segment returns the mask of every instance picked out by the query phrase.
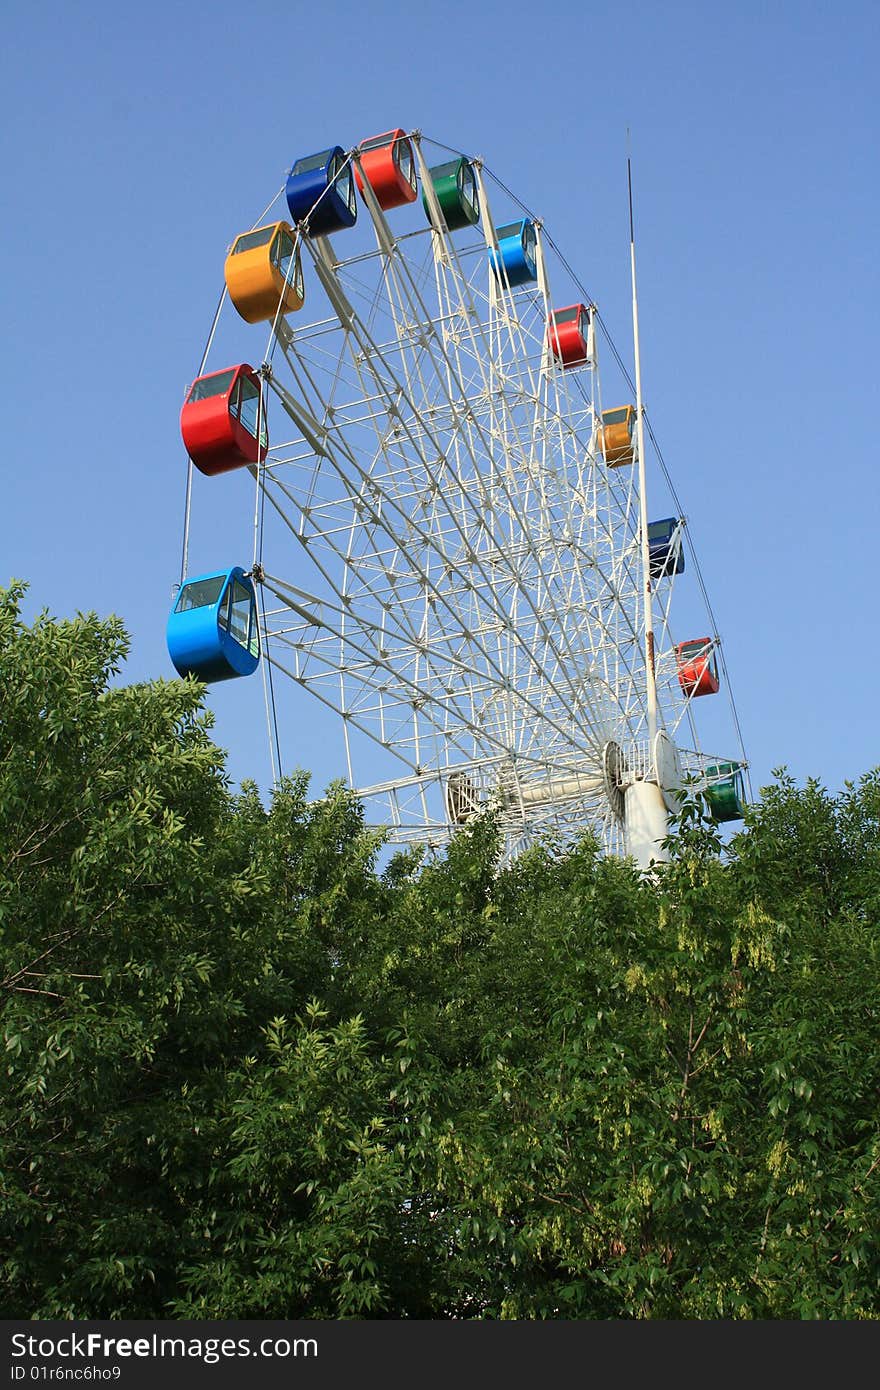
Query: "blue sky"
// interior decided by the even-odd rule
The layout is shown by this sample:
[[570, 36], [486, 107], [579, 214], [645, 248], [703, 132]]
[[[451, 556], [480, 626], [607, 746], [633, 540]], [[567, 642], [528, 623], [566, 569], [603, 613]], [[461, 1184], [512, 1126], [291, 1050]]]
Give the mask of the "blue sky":
[[[4, 445], [6, 502], [0, 514], [0, 583], [14, 575], [30, 582], [27, 610], [119, 612], [133, 636], [127, 680], [173, 675], [163, 638], [169, 594], [179, 568], [185, 468], [177, 421], [182, 397], [198, 366], [220, 288], [225, 249], [270, 200], [296, 157], [400, 124], [483, 159], [540, 217], [593, 296], [622, 351], [631, 357], [626, 172], [627, 128], [634, 162], [644, 396], [689, 522], [725, 650], [756, 788], [781, 763], [836, 790], [877, 763], [876, 549], [878, 517], [874, 350], [878, 312], [877, 72], [880, 8], [868, 3], [611, 4], [454, 2], [432, 10], [380, 3], [171, 5], [135, 7], [104, 3], [20, 8], [6, 27], [2, 98], [7, 136], [3, 358], [10, 398]], [[262, 692], [239, 681], [210, 695], [233, 778], [269, 778]], [[333, 753], [293, 719], [283, 731], [285, 767], [311, 766], [319, 786], [333, 770]]]

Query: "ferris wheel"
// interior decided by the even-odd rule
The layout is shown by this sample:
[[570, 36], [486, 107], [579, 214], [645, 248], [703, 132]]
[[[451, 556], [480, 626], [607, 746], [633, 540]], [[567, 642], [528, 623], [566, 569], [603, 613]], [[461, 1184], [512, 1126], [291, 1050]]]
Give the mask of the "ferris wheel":
[[[305, 691], [332, 713], [337, 730], [339, 771], [363, 800], [369, 822], [388, 828], [392, 841], [441, 845], [484, 808], [493, 807], [512, 854], [543, 835], [595, 830], [608, 852], [658, 859], [677, 792], [687, 778], [703, 788], [718, 821], [742, 816], [747, 766], [734, 710], [726, 754], [701, 750], [693, 702], [719, 690], [724, 661], [709, 609], [702, 637], [674, 640], [675, 590], [695, 568], [681, 513], [652, 521], [647, 504], [646, 433], [636, 355], [635, 388], [609, 351], [607, 397], [599, 367], [605, 324], [541, 224], [479, 161], [397, 128], [346, 150], [339, 145], [295, 162], [282, 191], [285, 203], [232, 241], [216, 323], [229, 308], [242, 361], [209, 370], [207, 352], [182, 408], [181, 427], [189, 462], [183, 566], [167, 635], [175, 668], [210, 681], [262, 671], [267, 696], [283, 707], [289, 681], [298, 725], [309, 716]], [[192, 467], [215, 489], [254, 481], [254, 557], [189, 577], [190, 520], [197, 512]]]

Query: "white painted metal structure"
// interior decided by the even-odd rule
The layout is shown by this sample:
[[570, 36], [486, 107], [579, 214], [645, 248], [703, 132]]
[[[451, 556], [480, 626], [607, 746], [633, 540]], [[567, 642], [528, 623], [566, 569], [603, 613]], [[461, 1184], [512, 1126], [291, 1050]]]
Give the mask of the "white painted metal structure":
[[393, 840], [441, 844], [483, 804], [496, 806], [513, 853], [548, 831], [570, 836], [593, 827], [610, 853], [634, 853], [642, 864], [658, 856], [672, 790], [684, 773], [699, 776], [713, 755], [702, 755], [677, 676], [669, 619], [676, 579], [663, 578], [651, 599], [656, 680], [646, 670], [645, 556], [643, 430], [636, 466], [606, 467], [597, 441], [602, 392], [593, 308], [587, 364], [563, 371], [547, 344], [549, 312], [576, 298], [537, 224], [537, 280], [513, 289], [489, 265], [498, 225], [528, 215], [476, 162], [480, 221], [466, 230], [448, 233], [427, 169], [451, 156], [413, 137], [430, 226], [419, 203], [384, 215], [367, 185], [357, 227], [328, 238], [301, 237], [308, 290], [305, 310], [273, 324], [263, 366], [271, 449], [259, 473], [265, 653], [273, 665], [339, 715], [340, 772], [363, 797], [370, 822], [391, 826]]

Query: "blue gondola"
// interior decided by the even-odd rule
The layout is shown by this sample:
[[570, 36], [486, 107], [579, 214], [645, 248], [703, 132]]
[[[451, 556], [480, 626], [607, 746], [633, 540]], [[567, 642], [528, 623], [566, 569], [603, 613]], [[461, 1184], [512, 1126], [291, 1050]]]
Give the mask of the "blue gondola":
[[505, 279], [513, 287], [535, 281], [537, 277], [537, 242], [535, 224], [528, 218], [500, 227], [497, 232], [498, 250], [489, 248], [489, 262], [496, 275], [503, 283]]
[[648, 523], [648, 537], [650, 561], [650, 574], [653, 579], [684, 572], [685, 563], [680, 531], [680, 520], [674, 517]]
[[356, 192], [351, 163], [347, 161], [342, 147], [337, 146], [317, 154], [300, 159], [293, 166], [286, 181], [286, 197], [291, 216], [295, 224], [307, 219], [309, 236], [330, 234], [352, 226], [357, 218]]
[[253, 674], [259, 662], [259, 642], [256, 598], [253, 583], [239, 566], [222, 572], [198, 576], [184, 583], [178, 594], [167, 624], [167, 646], [174, 666], [180, 676], [194, 675], [199, 680], [208, 683]]

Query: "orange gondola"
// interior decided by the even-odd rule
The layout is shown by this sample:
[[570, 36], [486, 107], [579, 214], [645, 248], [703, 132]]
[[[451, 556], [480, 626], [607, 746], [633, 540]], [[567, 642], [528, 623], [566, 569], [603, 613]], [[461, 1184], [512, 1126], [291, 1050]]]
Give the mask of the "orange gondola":
[[242, 234], [235, 241], [224, 265], [224, 274], [230, 298], [241, 317], [250, 323], [274, 320], [280, 305], [282, 315], [302, 308], [305, 296], [300, 247], [292, 228], [287, 222], [279, 221]]
[[635, 455], [634, 435], [636, 416], [635, 407], [631, 404], [602, 412], [602, 422], [599, 432], [599, 447], [606, 463], [610, 467], [618, 467], [633, 463]]

